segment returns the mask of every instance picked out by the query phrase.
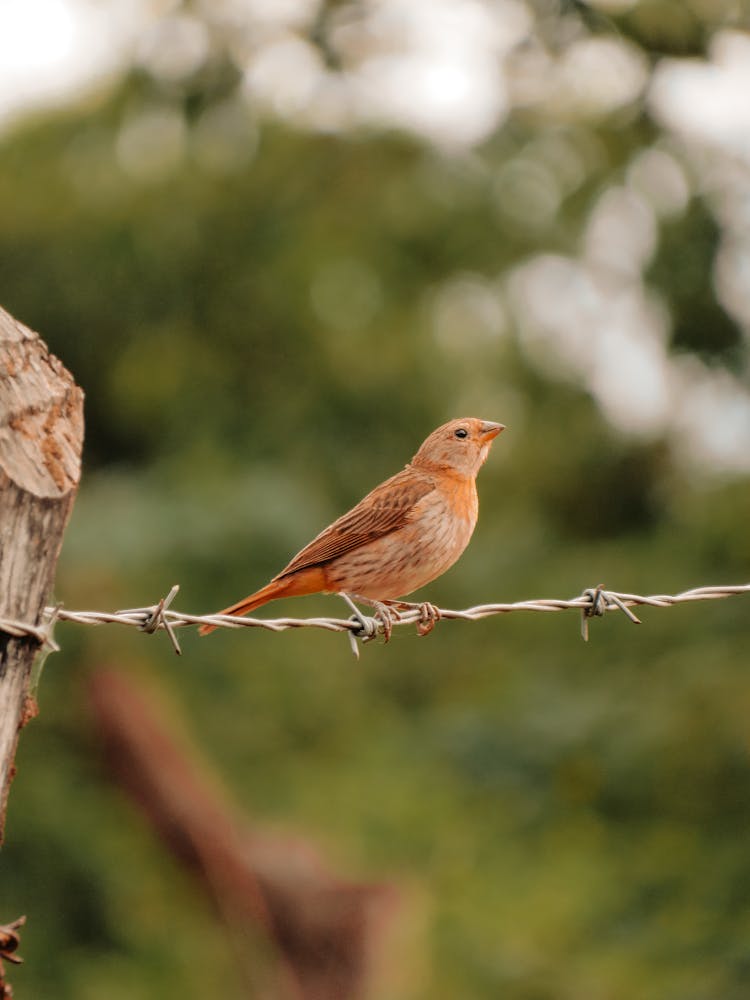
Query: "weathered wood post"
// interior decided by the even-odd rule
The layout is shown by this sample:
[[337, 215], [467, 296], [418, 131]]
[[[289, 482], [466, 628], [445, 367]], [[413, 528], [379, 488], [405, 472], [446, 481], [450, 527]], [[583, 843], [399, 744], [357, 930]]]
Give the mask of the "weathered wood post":
[[30, 669], [41, 644], [33, 635], [16, 636], [7, 630], [8, 621], [40, 626], [44, 607], [50, 595], [63, 535], [79, 485], [83, 436], [83, 393], [64, 366], [52, 355], [40, 337], [0, 308], [0, 839], [2, 843], [9, 787], [15, 771], [14, 758], [20, 730], [34, 713], [29, 692]]

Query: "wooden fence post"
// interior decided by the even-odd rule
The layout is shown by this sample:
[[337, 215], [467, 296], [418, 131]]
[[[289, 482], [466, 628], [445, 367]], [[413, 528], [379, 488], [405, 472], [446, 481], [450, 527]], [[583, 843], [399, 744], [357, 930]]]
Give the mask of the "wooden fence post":
[[14, 759], [20, 729], [36, 713], [29, 691], [30, 670], [41, 643], [32, 636], [15, 636], [3, 629], [3, 621], [17, 621], [35, 626], [41, 623], [43, 608], [50, 595], [63, 536], [79, 484], [83, 435], [83, 394], [70, 374], [37, 335], [0, 308], [0, 844], [2, 840], [9, 788], [15, 770]]

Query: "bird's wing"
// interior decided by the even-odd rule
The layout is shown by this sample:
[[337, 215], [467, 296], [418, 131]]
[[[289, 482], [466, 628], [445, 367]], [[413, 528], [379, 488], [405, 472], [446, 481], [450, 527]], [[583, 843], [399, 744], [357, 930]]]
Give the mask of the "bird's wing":
[[433, 478], [409, 466], [377, 487], [353, 508], [334, 522], [302, 549], [278, 575], [277, 579], [309, 567], [323, 564], [394, 531], [409, 523], [417, 503], [435, 488]]

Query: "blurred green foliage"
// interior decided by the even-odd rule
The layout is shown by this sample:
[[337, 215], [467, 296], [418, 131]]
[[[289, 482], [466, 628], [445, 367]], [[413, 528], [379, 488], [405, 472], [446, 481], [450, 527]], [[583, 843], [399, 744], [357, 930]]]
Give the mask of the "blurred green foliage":
[[[149, 603], [180, 581], [180, 609], [208, 612], [259, 586], [323, 525], [406, 461], [433, 426], [464, 411], [509, 424], [479, 481], [482, 513], [474, 544], [452, 572], [429, 588], [429, 599], [447, 605], [575, 594], [596, 583], [646, 593], [748, 579], [748, 482], [702, 477], [676, 463], [667, 440], [633, 441], [608, 426], [582, 384], [549, 378], [531, 367], [512, 330], [496, 334], [471, 315], [436, 335], [431, 311], [442, 286], [451, 279], [494, 281], [533, 252], [574, 252], [591, 204], [659, 130], [644, 112], [594, 123], [542, 122], [519, 111], [471, 157], [448, 157], [405, 135], [361, 129], [338, 135], [311, 134], [246, 111], [247, 161], [217, 174], [188, 154], [156, 177], [129, 173], [116, 153], [122, 122], [156, 106], [184, 113], [189, 134], [198, 112], [227, 100], [235, 79], [218, 54], [212, 75], [169, 86], [136, 70], [113, 92], [19, 126], [2, 141], [0, 256], [4, 306], [42, 334], [86, 390], [87, 438], [84, 482], [65, 544], [55, 596], [71, 607], [111, 608]], [[23, 968], [13, 973], [19, 997], [191, 999], [240, 995], [229, 950], [207, 906], [108, 778], [90, 725], [85, 681], [103, 663], [159, 678], [183, 709], [199, 744], [253, 821], [309, 833], [340, 871], [402, 881], [421, 901], [403, 915], [409, 946], [384, 1000], [502, 996], [508, 1000], [739, 1000], [750, 993], [750, 908], [747, 605], [739, 600], [644, 613], [640, 629], [615, 616], [593, 623], [591, 643], [582, 645], [575, 616], [516, 615], [473, 624], [445, 623], [424, 641], [399, 629], [388, 647], [368, 645], [356, 665], [343, 638], [323, 633], [221, 633], [206, 642], [186, 633], [180, 662], [162, 638], [60, 625], [61, 654], [48, 659], [40, 687], [41, 717], [23, 734], [0, 869], [5, 917], [28, 912]], [[746, 372], [747, 344], [715, 300], [707, 275], [720, 235], [698, 197], [664, 229], [648, 278], [675, 318], [673, 348]], [[542, 139], [576, 152], [585, 174], [550, 217], [536, 223], [497, 198], [501, 168]], [[650, 2], [623, 16], [618, 27], [653, 54], [702, 51], [713, 24], [689, 5], [679, 24], [664, 17], [676, 5]], [[344, 613], [332, 597], [288, 603], [294, 613]]]

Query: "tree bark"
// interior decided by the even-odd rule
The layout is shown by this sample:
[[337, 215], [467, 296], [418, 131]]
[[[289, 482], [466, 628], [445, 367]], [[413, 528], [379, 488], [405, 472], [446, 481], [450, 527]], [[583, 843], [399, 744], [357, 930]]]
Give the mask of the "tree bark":
[[[51, 592], [59, 552], [80, 479], [83, 432], [83, 394], [70, 374], [37, 335], [0, 308], [0, 618], [35, 625], [41, 624], [44, 606]], [[19, 732], [36, 711], [28, 689], [31, 669], [40, 644], [35, 637], [10, 635], [0, 624], [0, 839], [2, 843], [9, 787], [15, 770], [14, 761]]]

